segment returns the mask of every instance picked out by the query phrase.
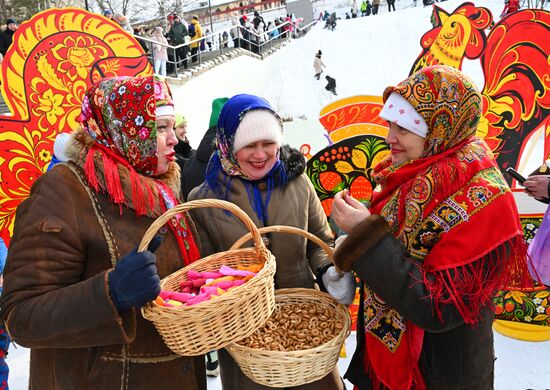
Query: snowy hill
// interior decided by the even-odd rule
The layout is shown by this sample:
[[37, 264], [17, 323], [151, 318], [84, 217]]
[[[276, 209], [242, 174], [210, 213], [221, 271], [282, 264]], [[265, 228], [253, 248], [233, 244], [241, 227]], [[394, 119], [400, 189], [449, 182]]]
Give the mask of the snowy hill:
[[[378, 15], [347, 20], [339, 20], [335, 31], [323, 30], [323, 23], [319, 23], [304, 37], [293, 42], [263, 61], [244, 56], [235, 59], [213, 70], [194, 78], [182, 86], [172, 86], [176, 99], [176, 108], [188, 117], [191, 144], [197, 146], [206, 128], [210, 113], [210, 104], [213, 98], [247, 92], [263, 96], [286, 118], [317, 120], [320, 109], [337, 98], [356, 95], [380, 95], [386, 86], [399, 82], [407, 76], [414, 61], [421, 52], [420, 37], [431, 28], [430, 17], [432, 7], [414, 7], [411, 0], [396, 1], [397, 12], [388, 13], [383, 3]], [[465, 60], [463, 70], [470, 75], [479, 86], [483, 87], [483, 75], [478, 61]], [[313, 57], [318, 50], [322, 50], [324, 63], [327, 67], [320, 81], [313, 79]], [[325, 82], [323, 77], [328, 74], [337, 79], [338, 97], [329, 96], [324, 89]], [[502, 1], [491, 0], [476, 3], [491, 9], [496, 19], [502, 10]], [[451, 13], [463, 1], [453, 0], [437, 4]], [[347, 12], [347, 8], [338, 10], [340, 16]], [[326, 8], [330, 10], [331, 6], [327, 1]]]

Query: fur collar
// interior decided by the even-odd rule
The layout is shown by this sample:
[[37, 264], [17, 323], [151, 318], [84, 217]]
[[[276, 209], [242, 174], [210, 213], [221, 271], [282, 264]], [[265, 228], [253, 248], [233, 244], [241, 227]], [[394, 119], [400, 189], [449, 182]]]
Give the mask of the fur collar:
[[[181, 200], [180, 173], [180, 169], [177, 163], [171, 162], [167, 173], [161, 176], [154, 178], [138, 174], [145, 193], [152, 194], [152, 207], [146, 207], [146, 215], [155, 218], [162, 214], [161, 199], [158, 189], [154, 182], [157, 180], [167, 185], [172, 191], [175, 197]], [[72, 134], [65, 151], [70, 161], [74, 163], [84, 170], [84, 166], [89, 148], [94, 144], [94, 140], [89, 136], [85, 130], [81, 128]], [[135, 210], [132, 199], [132, 188], [129, 169], [119, 164], [117, 166], [124, 198], [123, 204], [131, 209]], [[97, 153], [94, 157], [95, 169], [95, 173], [98, 179], [100, 191], [106, 193], [105, 175], [102, 158]]]
[[305, 158], [297, 149], [293, 148], [288, 145], [283, 145], [280, 150], [280, 161], [284, 164], [288, 180], [288, 182], [300, 176], [304, 173], [306, 165]]

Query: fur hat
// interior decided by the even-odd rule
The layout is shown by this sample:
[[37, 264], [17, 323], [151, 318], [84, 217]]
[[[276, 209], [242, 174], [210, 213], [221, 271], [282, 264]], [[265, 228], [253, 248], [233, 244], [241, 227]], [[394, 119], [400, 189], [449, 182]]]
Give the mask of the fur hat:
[[282, 129], [280, 121], [274, 114], [272, 111], [264, 109], [258, 109], [256, 110], [252, 110], [246, 113], [240, 123], [236, 131], [234, 142], [234, 153], [238, 152], [242, 148], [252, 143], [263, 140], [269, 140], [274, 141], [277, 145], [281, 145], [282, 141]]
[[57, 159], [61, 162], [65, 162], [69, 160], [69, 157], [67, 156], [65, 152], [66, 148], [68, 142], [71, 137], [68, 133], [59, 133], [55, 139], [53, 149], [54, 154]]

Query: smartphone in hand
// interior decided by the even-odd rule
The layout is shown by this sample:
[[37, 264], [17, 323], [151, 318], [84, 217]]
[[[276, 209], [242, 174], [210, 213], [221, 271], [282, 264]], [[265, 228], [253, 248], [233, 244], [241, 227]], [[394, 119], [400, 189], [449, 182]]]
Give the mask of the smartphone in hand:
[[525, 183], [526, 178], [524, 177], [511, 167], [510, 167], [506, 169], [506, 173], [513, 178], [517, 180], [520, 185], [523, 185], [524, 181]]

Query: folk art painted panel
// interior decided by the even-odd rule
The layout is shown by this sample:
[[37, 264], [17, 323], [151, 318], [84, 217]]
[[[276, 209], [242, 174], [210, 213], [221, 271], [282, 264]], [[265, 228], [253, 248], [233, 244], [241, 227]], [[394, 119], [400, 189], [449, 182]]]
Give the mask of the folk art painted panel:
[[116, 23], [105, 18], [79, 9], [52, 9], [38, 14], [18, 28], [14, 41], [2, 63], [1, 74], [3, 96], [12, 116], [0, 116], [0, 234], [8, 244], [12, 232], [16, 206], [29, 194], [32, 185], [46, 169], [51, 159], [54, 139], [60, 132], [69, 132], [76, 127], [84, 92], [97, 79], [108, 76], [151, 74], [152, 70], [138, 42], [130, 35], [118, 27]]

